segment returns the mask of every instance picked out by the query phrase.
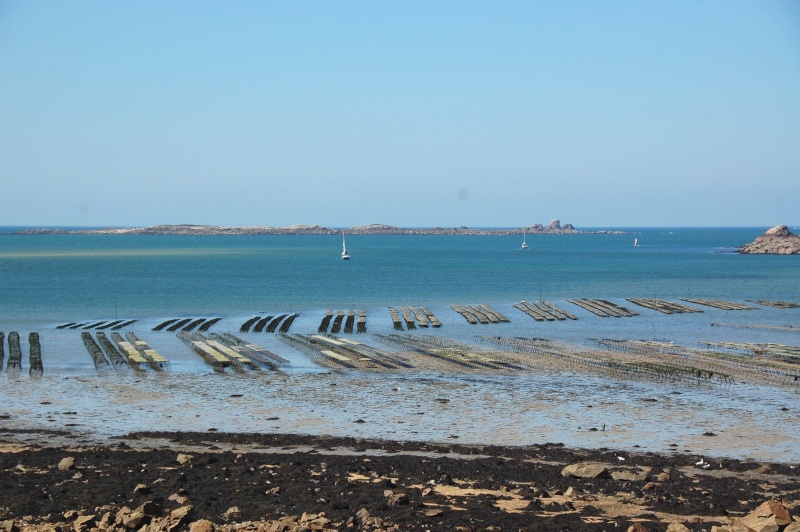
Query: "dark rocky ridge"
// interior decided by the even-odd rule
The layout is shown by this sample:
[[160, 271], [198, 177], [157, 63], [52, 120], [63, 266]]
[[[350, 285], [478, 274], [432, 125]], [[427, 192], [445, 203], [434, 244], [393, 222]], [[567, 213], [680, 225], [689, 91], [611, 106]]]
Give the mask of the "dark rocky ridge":
[[[388, 235], [508, 235], [521, 234], [524, 229], [529, 234], [586, 234], [590, 232], [576, 230], [572, 224], [561, 225], [560, 220], [553, 220], [549, 225], [535, 224], [525, 228], [503, 229], [474, 229], [463, 226], [455, 228], [434, 227], [430, 228], [404, 228], [381, 224], [372, 224], [341, 229], [314, 225], [294, 225], [287, 227], [270, 227], [266, 226], [236, 227], [185, 224], [177, 225], [160, 225], [141, 228], [116, 228], [71, 230], [57, 229], [37, 229], [20, 231], [20, 234], [97, 234], [120, 235], [189, 235], [193, 236], [204, 235], [212, 236], [219, 235], [337, 235], [343, 232], [351, 234]], [[617, 231], [596, 231], [595, 233], [620, 233]]]
[[779, 225], [768, 230], [764, 235], [757, 237], [755, 241], [742, 247], [740, 252], [744, 254], [781, 254], [785, 255], [794, 254], [800, 254], [800, 236], [791, 233], [786, 225]]

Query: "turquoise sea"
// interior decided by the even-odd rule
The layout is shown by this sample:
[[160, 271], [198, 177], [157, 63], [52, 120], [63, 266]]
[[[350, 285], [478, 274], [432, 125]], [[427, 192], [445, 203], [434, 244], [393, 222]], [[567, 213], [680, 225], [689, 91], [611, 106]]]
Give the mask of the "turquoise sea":
[[[186, 314], [232, 316], [277, 308], [302, 312], [319, 309], [418, 304], [437, 305], [472, 302], [504, 305], [523, 299], [618, 298], [631, 297], [800, 300], [800, 257], [748, 256], [731, 252], [763, 233], [764, 228], [706, 229], [625, 229], [629, 234], [528, 235], [529, 250], [520, 250], [521, 236], [394, 236], [348, 235], [349, 262], [340, 260], [341, 240], [336, 236], [267, 236], [237, 237], [33, 235], [27, 236], [0, 233], [0, 321], [20, 320], [41, 326], [53, 322], [121, 316], [141, 319]], [[632, 246], [637, 237], [641, 246]]]
[[[327, 309], [366, 309], [368, 333], [349, 337], [372, 343], [371, 333], [394, 334], [388, 306], [425, 305], [442, 321], [442, 328], [412, 331], [472, 342], [475, 335], [536, 337], [582, 344], [589, 338], [661, 340], [695, 348], [700, 341], [800, 344], [799, 333], [758, 328], [712, 327], [712, 323], [800, 327], [800, 310], [756, 305], [756, 310], [732, 311], [696, 306], [702, 313], [668, 315], [628, 303], [625, 298], [712, 299], [740, 302], [767, 300], [800, 303], [800, 256], [739, 255], [735, 247], [751, 242], [768, 228], [622, 228], [623, 234], [527, 235], [528, 250], [521, 250], [522, 236], [398, 236], [346, 235], [350, 261], [342, 261], [340, 236], [204, 236], [18, 235], [15, 228], [0, 228], [0, 332], [20, 331], [26, 355], [28, 331], [40, 333], [45, 374], [38, 379], [22, 374], [0, 379], [1, 410], [15, 427], [51, 429], [65, 427], [64, 411], [79, 411], [81, 421], [68, 424], [89, 440], [156, 426], [179, 430], [285, 431], [444, 441], [457, 435], [461, 442], [519, 444], [558, 441], [577, 446], [710, 454], [783, 460], [800, 460], [800, 439], [794, 418], [800, 406], [799, 390], [744, 385], [720, 386], [624, 380], [564, 372], [507, 376], [431, 374], [372, 375], [324, 370], [272, 334], [245, 333], [245, 339], [281, 355], [291, 361], [287, 372], [216, 374], [172, 333], [151, 330], [168, 317], [221, 317], [210, 332], [238, 332], [242, 322], [257, 314], [299, 313], [289, 332], [314, 334]], [[129, 328], [172, 362], [167, 372], [97, 371], [76, 330], [55, 329], [64, 323], [135, 318]], [[578, 321], [537, 322], [513, 307], [514, 302], [548, 300], [578, 316]], [[508, 316], [510, 324], [470, 325], [449, 305], [484, 303]], [[566, 301], [579, 298], [606, 299], [640, 313], [631, 318], [601, 318]], [[447, 407], [433, 400], [443, 395], [452, 398]], [[696, 411], [713, 412], [697, 424]], [[235, 395], [247, 403], [229, 405]], [[702, 438], [703, 432], [714, 432], [718, 438]], [[607, 431], [586, 431], [604, 425]]]

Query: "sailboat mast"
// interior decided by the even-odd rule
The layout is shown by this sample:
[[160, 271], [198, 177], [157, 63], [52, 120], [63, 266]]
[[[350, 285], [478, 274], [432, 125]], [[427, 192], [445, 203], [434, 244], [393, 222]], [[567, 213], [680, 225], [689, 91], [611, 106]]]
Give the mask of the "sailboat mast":
[[343, 232], [342, 234], [342, 240], [343, 250], [341, 256], [342, 260], [348, 260], [351, 258], [350, 257], [347, 253], [346, 247], [345, 236]]

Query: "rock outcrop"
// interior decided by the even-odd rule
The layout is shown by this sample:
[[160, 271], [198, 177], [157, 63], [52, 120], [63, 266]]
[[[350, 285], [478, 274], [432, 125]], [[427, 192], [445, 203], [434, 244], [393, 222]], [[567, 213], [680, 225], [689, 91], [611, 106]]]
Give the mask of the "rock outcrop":
[[746, 254], [780, 254], [784, 255], [795, 254], [800, 254], [800, 236], [791, 233], [786, 225], [779, 225], [768, 230], [764, 235], [757, 237], [755, 241], [742, 247], [740, 252]]

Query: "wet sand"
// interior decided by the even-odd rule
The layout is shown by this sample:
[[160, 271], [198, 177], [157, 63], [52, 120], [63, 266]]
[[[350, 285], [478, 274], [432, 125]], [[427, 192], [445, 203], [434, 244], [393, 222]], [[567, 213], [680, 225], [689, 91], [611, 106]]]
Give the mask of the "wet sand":
[[267, 371], [226, 375], [164, 372], [141, 376], [108, 372], [92, 375], [46, 375], [38, 379], [4, 380], [5, 399], [0, 411], [0, 428], [69, 432], [72, 442], [104, 445], [120, 435], [160, 427], [170, 431], [204, 432], [211, 428], [224, 432], [316, 434], [414, 441], [517, 445], [563, 443], [571, 447], [614, 449], [798, 463], [800, 436], [794, 425], [798, 402], [797, 392], [776, 389], [651, 383], [646, 381], [619, 381], [574, 374], [513, 377], [470, 375], [376, 375], [329, 372], [286, 374]]

